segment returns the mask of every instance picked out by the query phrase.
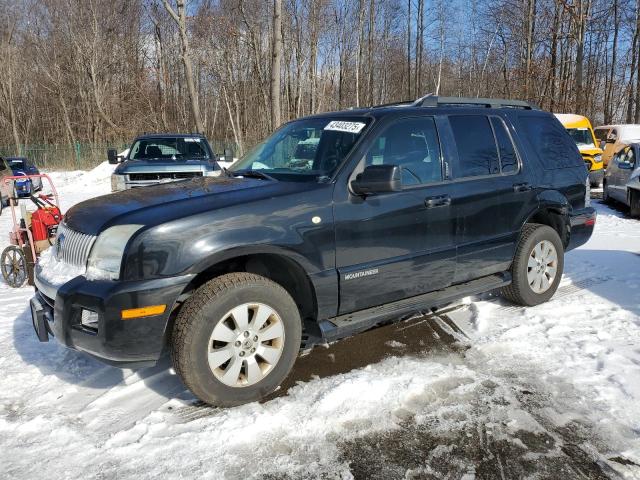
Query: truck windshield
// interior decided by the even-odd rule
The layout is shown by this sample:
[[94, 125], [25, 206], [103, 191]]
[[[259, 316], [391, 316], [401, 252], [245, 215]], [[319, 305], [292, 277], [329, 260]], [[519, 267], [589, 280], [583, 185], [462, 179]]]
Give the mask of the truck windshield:
[[330, 177], [351, 150], [370, 122], [368, 118], [356, 117], [336, 119], [324, 118], [308, 119], [291, 122], [285, 125], [248, 153], [231, 168], [231, 172], [252, 171], [259, 171], [280, 180], [290, 180], [313, 181]]
[[568, 131], [571, 136], [576, 143], [578, 147], [583, 146], [595, 147], [593, 141], [593, 137], [590, 131], [586, 128], [569, 128]]
[[198, 159], [211, 159], [211, 154], [204, 140], [199, 137], [163, 137], [159, 138], [145, 138], [136, 141], [132, 147], [129, 156], [129, 160], [156, 160], [160, 161], [175, 160]]

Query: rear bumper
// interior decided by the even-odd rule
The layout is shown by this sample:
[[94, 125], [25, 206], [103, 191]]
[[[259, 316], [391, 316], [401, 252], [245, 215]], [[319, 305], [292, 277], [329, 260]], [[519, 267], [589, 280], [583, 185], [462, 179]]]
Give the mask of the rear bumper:
[[[179, 297], [191, 279], [192, 275], [145, 281], [133, 282], [87, 281], [84, 276], [78, 276], [57, 288], [35, 275], [36, 293], [32, 300], [31, 305], [34, 328], [39, 340], [47, 341], [49, 335], [53, 335], [59, 342], [69, 348], [85, 352], [107, 363], [122, 367], [144, 366], [154, 364], [161, 356], [165, 343], [165, 335], [169, 319]], [[164, 314], [122, 321], [121, 310], [161, 304], [167, 304]], [[82, 309], [97, 313], [98, 321], [96, 328], [88, 328], [81, 323]]]
[[566, 249], [567, 251], [578, 247], [586, 243], [590, 238], [595, 227], [596, 218], [597, 214], [594, 208], [590, 207], [575, 211], [569, 215], [570, 223], [570, 236], [569, 243]]

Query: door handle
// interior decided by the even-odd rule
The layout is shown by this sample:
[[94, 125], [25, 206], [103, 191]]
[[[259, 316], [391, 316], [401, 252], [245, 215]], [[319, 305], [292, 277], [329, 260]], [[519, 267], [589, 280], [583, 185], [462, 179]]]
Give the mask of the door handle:
[[513, 187], [514, 192], [524, 192], [532, 190], [532, 186], [528, 183], [524, 182], [526, 183], [522, 183], [514, 184]]
[[451, 197], [447, 195], [442, 195], [440, 196], [429, 197], [425, 199], [425, 206], [428, 208], [432, 208], [442, 206], [447, 206], [451, 204]]

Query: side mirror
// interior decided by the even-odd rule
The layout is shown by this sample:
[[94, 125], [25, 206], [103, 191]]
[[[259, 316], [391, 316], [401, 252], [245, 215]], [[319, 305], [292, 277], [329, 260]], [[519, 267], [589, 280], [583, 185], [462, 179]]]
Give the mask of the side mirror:
[[617, 136], [615, 135], [611, 135], [607, 137], [606, 142], [607, 143], [612, 144], [616, 142], [617, 140]]
[[225, 149], [224, 152], [224, 157], [226, 162], [233, 162], [234, 160], [234, 154], [233, 150], [229, 149]]
[[351, 189], [357, 195], [364, 196], [382, 193], [396, 192], [402, 190], [401, 177], [402, 170], [400, 166], [392, 165], [372, 165], [365, 168], [363, 172], [357, 175], [356, 179], [351, 182]]
[[108, 149], [107, 151], [108, 163], [111, 164], [115, 164], [119, 163], [119, 161], [116, 149]]

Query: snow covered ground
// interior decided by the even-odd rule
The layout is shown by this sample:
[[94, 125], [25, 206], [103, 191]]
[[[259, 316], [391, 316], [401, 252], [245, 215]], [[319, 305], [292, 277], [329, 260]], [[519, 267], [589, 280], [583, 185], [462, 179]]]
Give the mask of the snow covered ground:
[[[596, 201], [599, 216], [594, 237], [587, 245], [567, 255], [564, 281], [552, 302], [533, 308], [517, 308], [491, 295], [465, 300], [460, 307], [436, 316], [419, 318], [375, 330], [301, 357], [287, 386], [268, 402], [229, 409], [213, 409], [199, 405], [177, 379], [166, 360], [156, 367], [133, 372], [108, 367], [80, 353], [64, 349], [55, 342], [40, 345], [32, 331], [27, 304], [32, 288], [13, 290], [0, 281], [0, 470], [2, 478], [284, 478], [585, 478], [640, 478], [640, 223]], [[53, 173], [65, 209], [82, 199], [109, 192], [109, 165], [102, 165], [92, 172]], [[11, 218], [9, 214], [0, 216], [0, 248], [4, 248]]]

